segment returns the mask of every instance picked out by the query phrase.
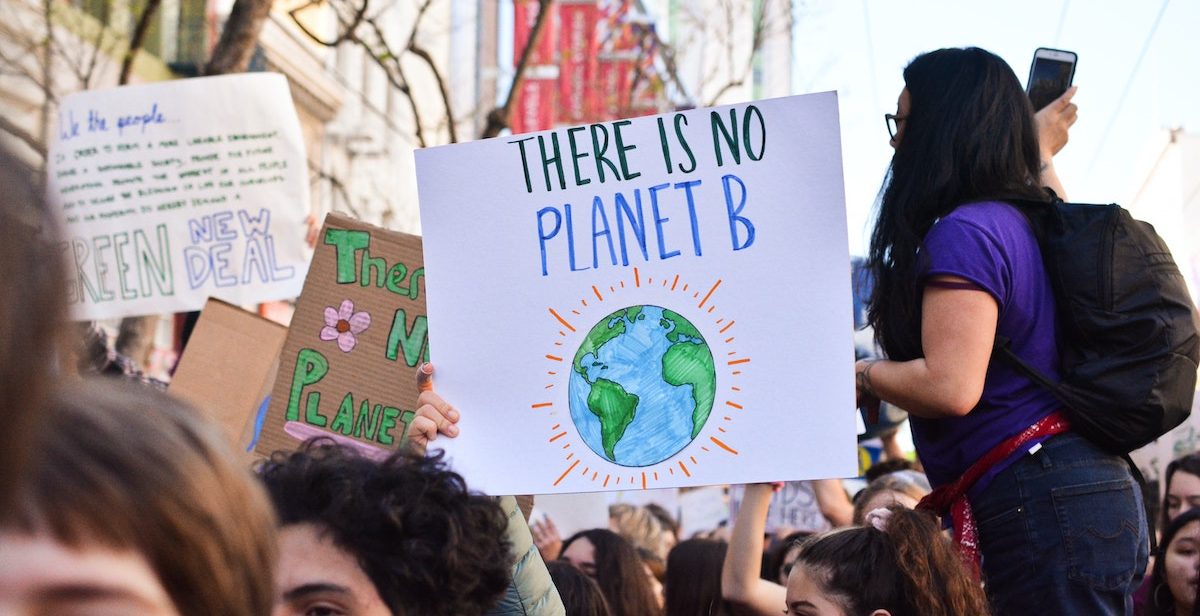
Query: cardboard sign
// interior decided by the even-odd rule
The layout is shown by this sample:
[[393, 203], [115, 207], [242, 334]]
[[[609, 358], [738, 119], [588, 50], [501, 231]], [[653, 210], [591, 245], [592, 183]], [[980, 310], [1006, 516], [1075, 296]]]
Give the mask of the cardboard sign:
[[[772, 533], [782, 530], [788, 532], [803, 531], [816, 533], [831, 529], [831, 525], [821, 512], [811, 482], [786, 482], [782, 489], [775, 493], [768, 510], [765, 531]], [[729, 519], [735, 519], [742, 502], [745, 490], [744, 486], [736, 485], [730, 487], [729, 501]]]
[[405, 444], [407, 431], [415, 412], [417, 395], [415, 368], [428, 359], [428, 349], [421, 241], [418, 237], [390, 231], [330, 213], [319, 236], [314, 257], [289, 330], [257, 452], [268, 456], [272, 451], [293, 449], [314, 436], [323, 436], [357, 447], [367, 455], [379, 457]]
[[207, 301], [169, 386], [169, 392], [190, 403], [221, 428], [229, 442], [240, 452], [252, 451], [261, 428], [260, 419], [265, 413], [268, 396], [274, 383], [281, 350], [288, 328], [216, 299]]
[[836, 94], [826, 93], [610, 122], [416, 151], [418, 184], [430, 287], [431, 343], [438, 351], [438, 391], [463, 411], [460, 437], [439, 440], [472, 486], [497, 494], [624, 490], [848, 476], [856, 473], [851, 296]]
[[284, 76], [259, 73], [183, 80], [76, 93], [62, 100], [48, 160], [48, 190], [62, 211], [67, 241], [62, 246], [70, 277], [66, 289], [75, 319], [99, 319], [200, 309], [210, 295], [238, 304], [296, 297], [308, 263], [304, 221], [309, 211], [308, 173], [301, 132]]

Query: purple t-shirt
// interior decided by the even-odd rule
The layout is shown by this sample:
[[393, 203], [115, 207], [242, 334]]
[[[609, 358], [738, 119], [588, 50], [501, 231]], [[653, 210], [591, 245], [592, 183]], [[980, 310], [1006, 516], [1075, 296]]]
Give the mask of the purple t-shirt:
[[[1056, 342], [1055, 302], [1038, 246], [1025, 216], [1013, 206], [1002, 202], [984, 202], [962, 205], [935, 223], [926, 236], [922, 248], [928, 268], [922, 276], [949, 275], [964, 278], [990, 294], [999, 305], [997, 333], [1011, 340], [1014, 353], [1053, 379], [1058, 379], [1058, 354]], [[914, 442], [930, 481], [935, 487], [957, 480], [969, 466], [993, 448], [1062, 406], [1052, 395], [1002, 360], [996, 358], [988, 366], [983, 392], [977, 406], [965, 417], [940, 419], [911, 418]], [[1026, 453], [1026, 447], [987, 473], [969, 493], [978, 493], [992, 477]]]

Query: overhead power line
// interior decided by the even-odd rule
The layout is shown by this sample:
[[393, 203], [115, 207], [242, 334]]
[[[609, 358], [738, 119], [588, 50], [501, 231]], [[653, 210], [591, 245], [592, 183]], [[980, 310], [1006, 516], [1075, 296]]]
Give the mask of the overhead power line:
[[1157, 16], [1148, 33], [1138, 57], [1118, 101], [1117, 105], [1097, 147], [1092, 161], [1088, 169], [1088, 175], [1092, 173], [1104, 149], [1109, 136], [1119, 116], [1132, 85], [1170, 2], [1170, 0], [1164, 0], [1161, 6]]

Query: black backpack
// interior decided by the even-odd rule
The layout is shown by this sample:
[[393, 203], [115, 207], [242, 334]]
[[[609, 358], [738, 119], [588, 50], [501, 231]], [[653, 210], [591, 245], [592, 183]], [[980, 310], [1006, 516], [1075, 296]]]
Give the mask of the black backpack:
[[1054, 382], [1015, 355], [1008, 341], [998, 336], [995, 351], [1053, 394], [1068, 408], [1073, 430], [1113, 454], [1122, 455], [1145, 445], [1182, 423], [1189, 416], [1195, 391], [1200, 350], [1197, 314], [1182, 276], [1167, 247], [1150, 224], [1136, 220], [1121, 206], [1066, 203], [1054, 196], [1051, 202], [1008, 200], [1027, 216], [1035, 232], [1056, 301], [1061, 381]]

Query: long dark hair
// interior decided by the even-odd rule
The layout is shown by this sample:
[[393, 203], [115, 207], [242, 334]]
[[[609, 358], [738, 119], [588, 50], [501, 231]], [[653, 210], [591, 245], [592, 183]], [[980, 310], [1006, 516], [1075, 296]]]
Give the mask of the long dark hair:
[[911, 104], [883, 186], [867, 264], [875, 278], [867, 317], [879, 343], [891, 359], [906, 360], [923, 356], [920, 339], [919, 247], [934, 221], [961, 204], [981, 199], [1010, 197], [1045, 199], [1040, 186], [1040, 155], [1032, 106], [1011, 68], [998, 56], [978, 48], [936, 50], [916, 57], [903, 72]]
[[647, 574], [635, 548], [621, 536], [606, 529], [592, 529], [578, 532], [563, 543], [561, 554], [565, 553], [572, 543], [582, 538], [587, 540], [594, 546], [595, 554], [594, 558], [596, 574], [595, 579], [606, 598], [614, 616], [651, 616], [661, 613]]
[[944, 535], [933, 516], [925, 512], [893, 507], [885, 532], [870, 526], [837, 530], [811, 538], [803, 544], [796, 565], [817, 582], [818, 587], [848, 614], [866, 614], [878, 609], [884, 609], [895, 615], [950, 616], [981, 616], [989, 612], [982, 590], [969, 574], [955, 548]]
[[[1141, 613], [1145, 616], [1175, 616], [1175, 598], [1167, 582], [1166, 565], [1165, 561], [1172, 542], [1176, 536], [1184, 527], [1193, 522], [1200, 521], [1200, 509], [1192, 509], [1176, 517], [1166, 526], [1159, 544], [1149, 583], [1150, 594], [1148, 598], [1148, 602]], [[1200, 605], [1200, 600], [1195, 602]]]
[[573, 616], [613, 616], [607, 601], [596, 582], [574, 566], [563, 561], [552, 561], [545, 563], [551, 579], [559, 594], [567, 613]]
[[690, 539], [680, 543], [673, 548], [668, 557], [665, 588], [665, 616], [728, 616], [732, 613], [730, 606], [722, 599], [721, 584], [721, 571], [728, 549], [727, 543], [702, 539]]

